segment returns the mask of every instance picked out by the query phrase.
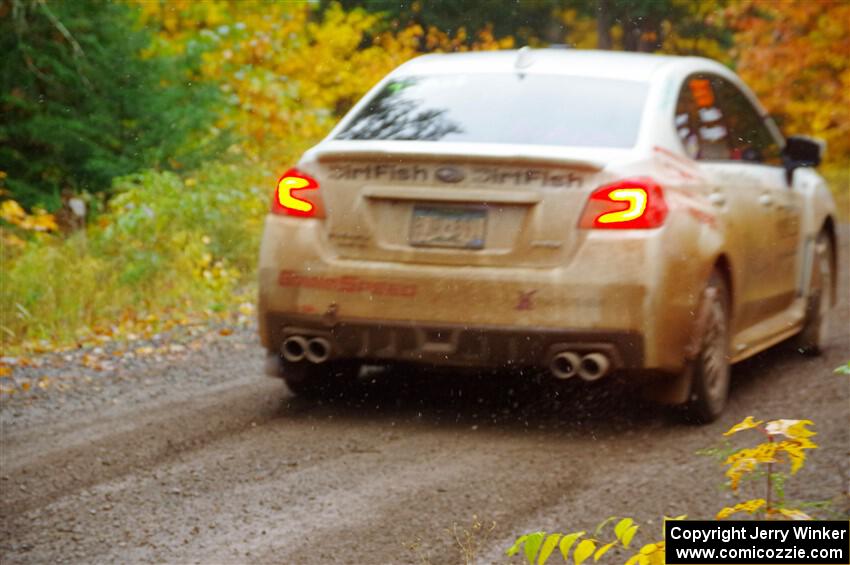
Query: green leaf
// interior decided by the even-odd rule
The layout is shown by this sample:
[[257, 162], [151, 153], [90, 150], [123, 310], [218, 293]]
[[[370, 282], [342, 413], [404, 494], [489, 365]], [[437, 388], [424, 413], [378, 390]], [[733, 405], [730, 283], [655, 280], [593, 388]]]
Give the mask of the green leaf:
[[617, 539], [622, 541], [623, 534], [633, 525], [633, 520], [630, 518], [624, 518], [618, 522], [615, 527], [615, 535]]
[[615, 516], [611, 516], [599, 523], [594, 532], [594, 537], [598, 537], [605, 526], [612, 521], [617, 519], [617, 517]]
[[534, 564], [535, 557], [542, 543], [546, 533], [541, 531], [529, 534], [524, 546], [524, 552], [529, 564], [530, 565]]
[[519, 550], [523, 543], [528, 537], [528, 535], [523, 535], [518, 538], [511, 547], [506, 550], [506, 555], [510, 556], [514, 556]]
[[572, 533], [564, 536], [561, 540], [559, 545], [559, 549], [565, 561], [569, 561], [569, 554], [570, 550], [577, 539], [586, 534], [586, 532], [582, 531], [580, 532]]
[[575, 565], [581, 565], [586, 559], [592, 555], [596, 547], [596, 543], [588, 539], [584, 539], [578, 545], [574, 553], [574, 559]]
[[627, 548], [631, 542], [639, 527], [638, 525], [633, 525], [624, 532], [622, 537], [620, 541], [622, 542], [623, 546]]
[[553, 533], [548, 536], [542, 546], [538, 558], [538, 565], [544, 565], [556, 547], [561, 536], [561, 534]]
[[617, 543], [616, 541], [606, 544], [597, 550], [593, 557], [594, 561], [598, 561], [601, 557]]

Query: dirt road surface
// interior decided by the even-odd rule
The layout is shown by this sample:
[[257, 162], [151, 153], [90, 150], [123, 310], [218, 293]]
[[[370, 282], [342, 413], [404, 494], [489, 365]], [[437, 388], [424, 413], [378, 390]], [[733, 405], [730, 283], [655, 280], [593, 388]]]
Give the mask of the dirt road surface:
[[[0, 468], [0, 563], [50, 562], [299, 563], [462, 563], [450, 528], [469, 526], [474, 516], [495, 527], [476, 553], [476, 562], [505, 562], [503, 551], [521, 532], [589, 528], [608, 515], [631, 515], [648, 526], [647, 539], [659, 533], [663, 514], [708, 518], [735, 498], [723, 485], [722, 465], [695, 452], [716, 444], [724, 430], [745, 417], [814, 419], [819, 448], [787, 487], [788, 498], [832, 502], [819, 516], [847, 518], [850, 468], [850, 380], [831, 371], [850, 357], [847, 229], [843, 233], [840, 303], [832, 318], [832, 344], [826, 356], [807, 359], [786, 344], [735, 367], [731, 404], [721, 420], [704, 428], [680, 424], [668, 414], [610, 386], [557, 389], [520, 375], [412, 375], [402, 372], [377, 373], [359, 392], [343, 400], [318, 404], [291, 397], [282, 383], [262, 376], [262, 353], [250, 328], [209, 339], [202, 348], [96, 374], [79, 387], [61, 391], [53, 387], [3, 399]], [[61, 361], [41, 370], [70, 383], [79, 367]]]

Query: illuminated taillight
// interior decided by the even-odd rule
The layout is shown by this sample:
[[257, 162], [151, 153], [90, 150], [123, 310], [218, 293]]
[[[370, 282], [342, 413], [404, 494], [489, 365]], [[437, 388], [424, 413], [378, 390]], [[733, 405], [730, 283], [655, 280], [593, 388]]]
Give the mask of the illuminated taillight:
[[282, 175], [278, 182], [274, 195], [270, 211], [275, 214], [284, 214], [302, 217], [323, 217], [324, 212], [321, 200], [317, 192], [319, 185], [315, 179], [293, 167]]
[[648, 229], [662, 226], [668, 211], [661, 187], [649, 178], [638, 178], [620, 181], [597, 189], [592, 193], [585, 208], [578, 227], [586, 229]]

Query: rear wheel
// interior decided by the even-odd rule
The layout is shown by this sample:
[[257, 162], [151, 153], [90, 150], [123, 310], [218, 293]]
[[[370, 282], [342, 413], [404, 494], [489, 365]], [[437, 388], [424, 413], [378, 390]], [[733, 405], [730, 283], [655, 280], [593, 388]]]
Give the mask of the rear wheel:
[[297, 396], [314, 399], [326, 399], [341, 398], [355, 387], [360, 370], [360, 363], [335, 361], [321, 364], [303, 363], [305, 362], [293, 363], [283, 362], [281, 366], [281, 375], [291, 392]]
[[702, 330], [699, 351], [686, 370], [690, 372], [690, 393], [685, 408], [686, 419], [697, 423], [708, 423], [714, 421], [722, 412], [727, 402], [731, 377], [729, 350], [729, 308], [727, 287], [723, 278], [715, 272], [710, 279], [703, 294], [702, 307], [700, 311]]
[[828, 315], [830, 308], [833, 289], [832, 256], [832, 249], [831, 240], [825, 233], [821, 233], [816, 241], [810, 276], [810, 284], [805, 323], [803, 329], [797, 338], [797, 347], [800, 352], [809, 355], [818, 355], [824, 350], [828, 337]]

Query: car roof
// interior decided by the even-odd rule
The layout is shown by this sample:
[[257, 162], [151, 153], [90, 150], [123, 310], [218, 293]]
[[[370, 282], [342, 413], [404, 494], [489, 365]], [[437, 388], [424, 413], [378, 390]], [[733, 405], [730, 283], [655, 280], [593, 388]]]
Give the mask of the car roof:
[[524, 48], [519, 50], [485, 51], [445, 54], [429, 54], [418, 57], [404, 64], [394, 71], [393, 75], [494, 73], [511, 72], [557, 74], [639, 81], [649, 81], [653, 73], [662, 67], [674, 64], [699, 63], [713, 68], [718, 63], [704, 58], [625, 52], [560, 48], [534, 49]]

